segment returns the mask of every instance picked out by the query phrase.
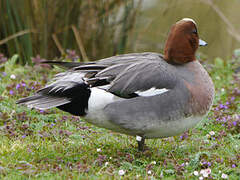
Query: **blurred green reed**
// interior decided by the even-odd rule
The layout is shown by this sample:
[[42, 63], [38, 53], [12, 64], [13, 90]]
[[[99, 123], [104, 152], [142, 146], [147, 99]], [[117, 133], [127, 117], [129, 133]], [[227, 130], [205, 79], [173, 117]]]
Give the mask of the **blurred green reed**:
[[93, 0], [68, 0], [64, 1], [48, 0], [0, 0], [0, 51], [5, 53], [10, 56], [16, 53], [20, 55], [21, 63], [27, 63], [31, 64], [31, 57], [40, 54], [41, 56], [49, 59], [65, 55], [66, 49], [76, 49], [82, 61], [90, 59], [91, 60], [113, 55], [123, 53], [126, 48], [128, 36], [131, 31], [134, 27], [135, 20], [141, 1], [139, 0], [137, 5], [135, 0], [103, 0], [99, 1]]

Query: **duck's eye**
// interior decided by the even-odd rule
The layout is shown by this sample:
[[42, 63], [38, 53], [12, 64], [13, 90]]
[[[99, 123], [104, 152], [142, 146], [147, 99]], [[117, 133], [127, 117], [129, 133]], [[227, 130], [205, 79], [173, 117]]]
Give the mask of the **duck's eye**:
[[192, 33], [197, 34], [197, 32], [198, 34], [197, 29], [193, 29]]

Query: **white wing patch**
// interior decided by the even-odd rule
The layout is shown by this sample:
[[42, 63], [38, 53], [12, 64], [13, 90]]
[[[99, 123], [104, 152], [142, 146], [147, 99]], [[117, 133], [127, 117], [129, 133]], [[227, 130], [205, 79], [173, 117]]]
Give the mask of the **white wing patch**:
[[135, 93], [139, 95], [140, 96], [144, 96], [145, 97], [157, 95], [164, 93], [168, 91], [169, 90], [165, 88], [161, 89], [157, 89], [154, 87], [145, 91], [136, 91]]

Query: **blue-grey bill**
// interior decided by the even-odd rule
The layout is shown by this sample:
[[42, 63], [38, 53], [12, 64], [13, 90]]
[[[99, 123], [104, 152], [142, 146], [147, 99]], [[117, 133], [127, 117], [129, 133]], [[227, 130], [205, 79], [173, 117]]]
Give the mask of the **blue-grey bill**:
[[200, 39], [199, 40], [199, 46], [206, 46], [207, 44], [208, 43]]

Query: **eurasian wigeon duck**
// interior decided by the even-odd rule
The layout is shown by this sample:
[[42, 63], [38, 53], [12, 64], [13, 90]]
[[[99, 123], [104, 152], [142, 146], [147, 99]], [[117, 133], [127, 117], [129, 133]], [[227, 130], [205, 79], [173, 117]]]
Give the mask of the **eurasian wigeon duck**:
[[70, 68], [65, 72], [57, 74], [53, 82], [36, 92], [35, 95], [21, 99], [17, 103], [43, 110], [55, 107], [68, 112], [74, 115], [83, 117], [86, 121], [95, 125], [101, 127], [114, 131], [137, 137], [138, 145], [138, 149], [142, 151], [144, 148], [144, 140], [150, 138], [160, 138], [178, 135], [195, 126], [208, 112], [211, 107], [214, 96], [214, 86], [212, 81], [207, 72], [195, 57], [195, 54], [199, 45], [206, 45], [207, 43], [199, 39], [198, 33], [195, 21], [189, 18], [184, 18], [173, 25], [169, 34], [164, 51], [164, 55], [150, 52], [125, 54], [111, 57], [92, 62], [82, 63], [75, 63], [53, 62]]

